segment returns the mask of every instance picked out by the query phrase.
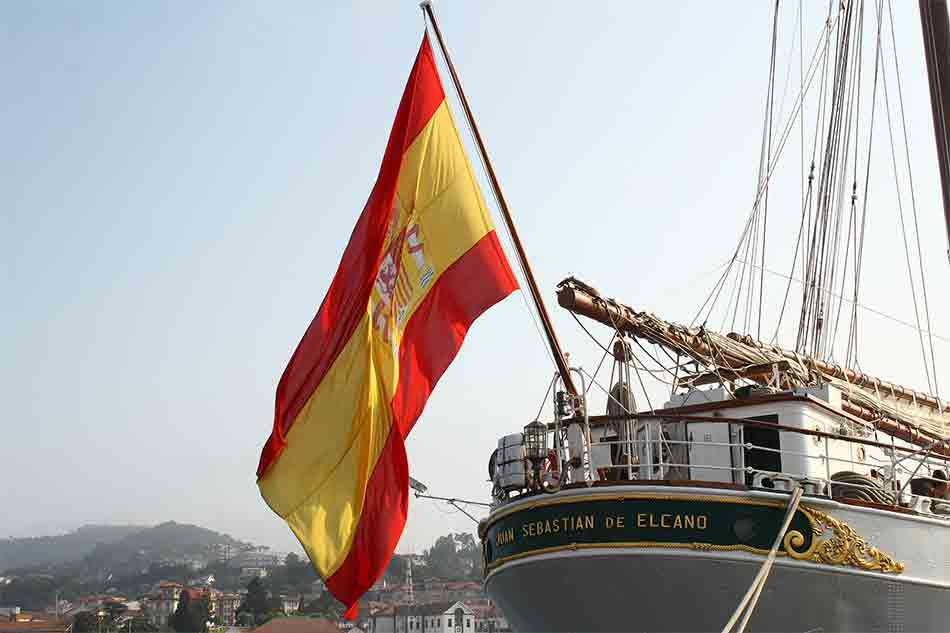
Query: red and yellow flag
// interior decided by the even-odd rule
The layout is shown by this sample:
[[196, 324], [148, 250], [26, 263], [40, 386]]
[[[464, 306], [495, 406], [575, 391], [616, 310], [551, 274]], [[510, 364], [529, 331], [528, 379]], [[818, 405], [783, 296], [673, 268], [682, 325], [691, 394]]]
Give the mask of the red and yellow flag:
[[257, 473], [259, 489], [269, 506], [289, 524], [332, 593], [353, 612], [358, 599], [384, 571], [404, 527], [408, 505], [408, 471], [404, 440], [418, 418], [433, 388], [459, 349], [470, 325], [480, 314], [518, 288], [466, 158], [438, 76], [428, 38], [424, 37], [397, 113], [376, 184], [357, 223], [325, 299], [292, 356], [277, 387], [274, 427], [263, 449]]

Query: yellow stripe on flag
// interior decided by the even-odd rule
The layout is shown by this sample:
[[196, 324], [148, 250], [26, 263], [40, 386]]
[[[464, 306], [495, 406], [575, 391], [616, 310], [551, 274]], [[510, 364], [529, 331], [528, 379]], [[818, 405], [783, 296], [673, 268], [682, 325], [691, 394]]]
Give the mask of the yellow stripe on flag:
[[286, 519], [322, 576], [332, 575], [346, 558], [362, 511], [365, 489], [392, 425], [390, 404], [398, 377], [398, 349], [403, 329], [427, 292], [447, 268], [494, 228], [475, 182], [447, 105], [444, 101], [405, 153], [398, 181], [398, 214], [391, 228], [391, 240], [411, 229], [398, 252], [400, 274], [407, 275], [403, 309], [394, 314], [386, 337], [373, 319], [373, 307], [382, 300], [379, 290], [374, 290], [365, 317], [291, 426], [284, 449], [278, 460], [259, 481], [261, 492], [272, 509]]

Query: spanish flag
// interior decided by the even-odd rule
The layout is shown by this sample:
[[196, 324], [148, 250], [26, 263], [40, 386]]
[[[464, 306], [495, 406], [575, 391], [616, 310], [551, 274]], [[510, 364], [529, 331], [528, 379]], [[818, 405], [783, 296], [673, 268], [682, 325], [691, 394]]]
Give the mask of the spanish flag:
[[257, 474], [261, 494], [270, 507], [288, 523], [332, 593], [355, 614], [356, 601], [382, 574], [404, 528], [408, 506], [408, 468], [404, 442], [441, 375], [456, 355], [473, 320], [517, 288], [464, 151], [441, 86], [428, 38], [424, 37], [399, 106], [377, 180], [350, 239], [326, 297], [293, 354], [277, 386], [274, 427], [262, 451]]

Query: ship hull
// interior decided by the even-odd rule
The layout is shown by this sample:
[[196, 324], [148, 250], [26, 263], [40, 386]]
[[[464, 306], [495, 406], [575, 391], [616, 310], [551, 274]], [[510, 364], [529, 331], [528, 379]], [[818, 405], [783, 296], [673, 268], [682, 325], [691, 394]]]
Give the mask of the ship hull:
[[[725, 625], [760, 567], [756, 561], [716, 559], [708, 555], [683, 556], [642, 550], [634, 553], [607, 550], [594, 555], [565, 553], [511, 565], [493, 574], [485, 585], [489, 594], [506, 615], [514, 631], [719, 631]], [[945, 631], [948, 625], [950, 592], [946, 589], [858, 575], [806, 569], [791, 569], [778, 566], [771, 574], [748, 626], [752, 631]]]
[[[488, 569], [485, 583], [488, 594], [502, 609], [515, 631], [719, 631], [725, 625], [765, 560], [764, 533], [751, 546], [735, 542], [736, 524], [756, 515], [766, 523], [782, 516], [781, 495], [729, 492], [710, 497], [709, 490], [657, 489], [604, 499], [604, 491], [582, 491], [559, 502], [545, 498], [490, 518], [482, 535]], [[796, 517], [791, 529], [813, 532], [813, 541], [783, 546], [748, 625], [753, 631], [946, 631], [950, 617], [950, 585], [947, 581], [948, 527], [913, 521], [892, 521], [881, 512], [828, 507], [806, 498], [807, 517]], [[659, 527], [689, 514], [706, 516], [704, 535], [679, 538], [676, 530]], [[557, 513], [577, 518], [561, 520], [561, 546], [545, 528]], [[575, 530], [589, 514], [597, 527], [605, 520], [613, 529]], [[864, 536], [897, 552], [893, 557], [864, 540]], [[772, 515], [749, 513], [766, 511], [759, 503], [776, 501]], [[831, 511], [858, 526], [857, 531], [831, 516]], [[839, 538], [841, 556], [825, 542]], [[523, 527], [511, 544], [512, 525]], [[639, 520], [642, 530], [631, 531], [628, 524]], [[622, 530], [617, 529], [618, 517], [626, 515]]]

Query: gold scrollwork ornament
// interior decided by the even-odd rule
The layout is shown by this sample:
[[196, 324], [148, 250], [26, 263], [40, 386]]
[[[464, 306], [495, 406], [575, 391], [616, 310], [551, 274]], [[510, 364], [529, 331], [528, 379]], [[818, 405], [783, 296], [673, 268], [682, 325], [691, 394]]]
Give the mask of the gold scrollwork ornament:
[[[805, 536], [796, 530], [790, 530], [783, 539], [783, 545], [786, 553], [791, 557], [798, 560], [809, 560], [819, 563], [855, 567], [860, 569], [898, 574], [904, 572], [904, 564], [897, 561], [889, 555], [870, 545], [847, 524], [815, 509], [801, 506], [800, 510], [805, 514], [811, 525], [812, 537], [810, 546], [804, 550], [799, 549], [805, 544]], [[832, 534], [826, 538], [821, 538], [830, 529]]]

